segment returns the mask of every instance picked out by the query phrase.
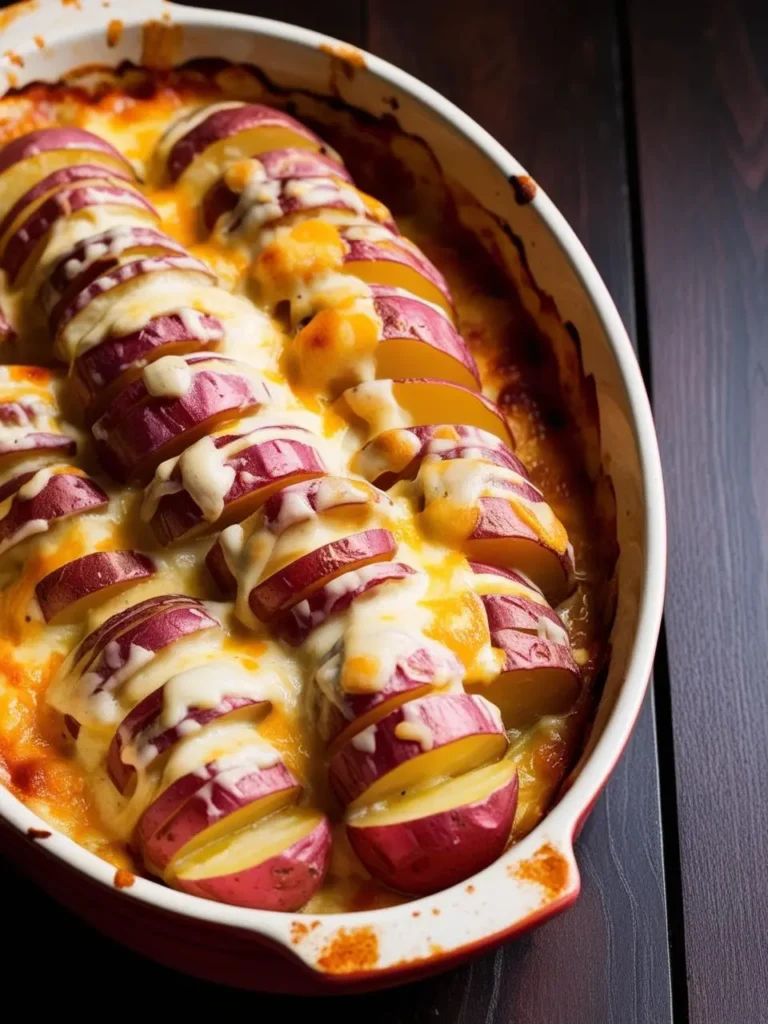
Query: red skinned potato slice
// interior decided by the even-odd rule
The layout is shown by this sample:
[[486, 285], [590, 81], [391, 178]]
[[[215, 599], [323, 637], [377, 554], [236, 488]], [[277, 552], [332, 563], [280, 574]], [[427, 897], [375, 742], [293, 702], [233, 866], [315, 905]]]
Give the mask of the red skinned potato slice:
[[392, 533], [383, 529], [372, 529], [352, 534], [324, 545], [288, 564], [255, 586], [248, 595], [248, 604], [254, 615], [263, 622], [269, 621], [276, 615], [287, 611], [295, 604], [307, 598], [319, 588], [343, 573], [372, 563], [391, 559], [396, 551], [396, 543]]
[[547, 537], [524, 520], [510, 501], [500, 497], [484, 497], [479, 500], [479, 513], [473, 529], [463, 546], [464, 552], [471, 561], [487, 562], [521, 572], [535, 583], [553, 605], [557, 605], [573, 591], [575, 580], [572, 548], [567, 543], [563, 549], [553, 546]]
[[56, 261], [50, 271], [39, 297], [48, 319], [51, 331], [55, 334], [61, 322], [62, 315], [72, 299], [95, 280], [120, 265], [128, 255], [140, 254], [144, 257], [174, 256], [189, 256], [184, 248], [164, 233], [150, 226], [132, 225], [120, 225], [77, 242]]
[[356, 735], [332, 757], [329, 767], [329, 780], [338, 798], [353, 811], [364, 805], [370, 805], [440, 777], [454, 777], [500, 759], [505, 753], [508, 743], [498, 709], [488, 701], [475, 695], [462, 693], [427, 696], [408, 702]]
[[16, 474], [0, 486], [0, 502], [3, 502], [13, 495], [26, 483], [35, 475], [36, 469], [31, 469]]
[[[258, 685], [240, 665], [216, 662], [202, 665], [174, 677], [142, 700], [123, 720], [114, 735], [107, 754], [107, 770], [120, 793], [126, 793], [135, 778], [136, 766], [147, 767], [170, 750], [175, 743], [212, 722], [244, 716], [253, 721], [270, 711], [271, 701], [258, 693]], [[194, 676], [190, 699], [184, 689]]]
[[[206, 452], [206, 460], [215, 465], [217, 475], [225, 474], [224, 488], [231, 478], [231, 483], [221, 496], [221, 513], [209, 519], [194, 498], [194, 470], [197, 460], [190, 449], [180, 458], [166, 482], [156, 476], [146, 498], [154, 508], [149, 521], [157, 539], [164, 545], [214, 526], [222, 528], [236, 521], [241, 521], [261, 506], [277, 490], [299, 481], [324, 475], [327, 471], [319, 452], [311, 443], [312, 435], [307, 431], [307, 444], [294, 439], [274, 437], [258, 442], [259, 430], [248, 436], [255, 441], [230, 455], [223, 453], [219, 460]], [[225, 435], [212, 439], [202, 438], [198, 445], [208, 444], [219, 450], [241, 439]], [[186, 473], [186, 459], [192, 455], [192, 477]], [[160, 497], [156, 500], [151, 492], [154, 485]]]
[[505, 661], [501, 673], [492, 684], [479, 684], [473, 687], [475, 693], [480, 693], [494, 703], [500, 710], [506, 728], [525, 728], [542, 716], [563, 714], [572, 706], [580, 691], [580, 673], [573, 659], [569, 646], [554, 643], [537, 635], [514, 629], [501, 629], [491, 633], [492, 646], [505, 652]]
[[455, 319], [455, 310], [449, 287], [441, 272], [432, 264], [416, 245], [401, 235], [397, 235], [383, 225], [362, 224], [339, 228], [339, 235], [344, 243], [343, 272], [353, 275], [370, 284], [403, 290], [442, 308], [450, 318]]
[[102, 342], [87, 349], [76, 357], [70, 378], [77, 398], [88, 406], [88, 417], [91, 421], [103, 411], [120, 388], [140, 376], [145, 365], [166, 355], [183, 355], [202, 350], [217, 348], [225, 337], [224, 326], [217, 317], [190, 309], [151, 318], [140, 330], [121, 336], [108, 335]]
[[127, 160], [111, 145], [99, 137], [83, 129], [72, 127], [50, 127], [33, 131], [10, 141], [0, 151], [0, 175], [4, 175], [11, 167], [49, 152], [65, 152], [86, 153], [106, 157], [108, 165], [117, 165], [133, 174], [133, 169]]
[[[318, 179], [336, 179], [343, 183], [352, 184], [352, 180], [347, 171], [338, 163], [325, 155], [305, 149], [287, 148], [268, 151], [231, 165], [226, 169], [222, 178], [209, 189], [203, 201], [203, 222], [208, 231], [212, 230], [221, 215], [234, 211], [241, 199], [248, 199], [251, 193], [257, 193], [254, 197], [257, 202], [277, 204], [277, 217], [284, 216], [283, 201], [291, 197], [283, 197], [283, 189], [274, 186], [290, 180]], [[239, 226], [234, 218], [227, 228], [233, 232]], [[265, 198], [259, 197], [262, 185], [266, 185]]]
[[53, 411], [46, 401], [41, 401], [29, 395], [16, 399], [12, 397], [5, 401], [0, 401], [0, 424], [4, 427], [34, 427], [40, 425], [42, 418], [48, 419], [53, 415]]
[[184, 175], [185, 181], [203, 195], [228, 163], [271, 150], [289, 147], [319, 151], [325, 148], [321, 140], [302, 124], [288, 115], [261, 104], [244, 104], [214, 110], [200, 121], [197, 114], [192, 115], [196, 123], [178, 138], [171, 147], [166, 160], [166, 171], [171, 182], [175, 182]]
[[479, 390], [478, 370], [469, 349], [443, 311], [404, 292], [371, 285], [370, 295], [320, 310], [298, 333], [292, 343], [291, 352], [296, 374], [302, 384], [337, 394], [344, 388], [374, 375], [378, 378], [425, 376], [454, 382], [474, 390]]
[[217, 540], [207, 553], [205, 560], [206, 568], [222, 594], [232, 598], [237, 592], [237, 579], [230, 568], [221, 542]]
[[[161, 462], [172, 457], [223, 423], [255, 411], [270, 399], [266, 386], [239, 373], [236, 362], [215, 357], [178, 356], [178, 365], [174, 363], [172, 387], [177, 393], [169, 395], [150, 394], [146, 380], [148, 371], [121, 391], [107, 411], [92, 427], [100, 460], [107, 471], [122, 483], [132, 480], [145, 481]], [[152, 364], [152, 368], [160, 368], [161, 359]]]
[[136, 583], [151, 577], [155, 571], [154, 564], [150, 558], [136, 551], [124, 550], [120, 551], [96, 551], [67, 563], [47, 575], [36, 585], [35, 594], [46, 622], [72, 622], [74, 616], [82, 616], [84, 608], [83, 602], [98, 595], [98, 601], [110, 597]]
[[48, 531], [54, 523], [82, 513], [103, 509], [108, 503], [107, 495], [91, 480], [73, 470], [51, 474], [49, 470], [42, 469], [25, 480], [15, 493], [6, 514], [0, 520], [0, 555], [31, 536]]
[[516, 629], [537, 634], [556, 643], [568, 646], [570, 642], [567, 631], [559, 615], [551, 608], [539, 587], [529, 578], [518, 572], [496, 566], [470, 561], [469, 566], [473, 573], [472, 587], [483, 603], [490, 630]]
[[558, 615], [546, 604], [540, 603], [522, 594], [506, 594], [494, 593], [481, 596], [491, 634], [499, 630], [510, 629], [535, 634], [554, 643], [567, 646], [569, 641], [567, 632]]
[[6, 401], [0, 401], [0, 472], [4, 481], [0, 488], [0, 502], [14, 492], [26, 481], [20, 479], [21, 474], [32, 467], [36, 468], [75, 454], [78, 447], [74, 439], [53, 429], [56, 424], [56, 413], [47, 401], [37, 397], [31, 392], [24, 394], [23, 386], [19, 397], [14, 399], [12, 390]]
[[88, 634], [78, 646], [71, 657], [71, 665], [77, 669], [79, 674], [84, 673], [107, 646], [129, 630], [159, 613], [180, 607], [204, 610], [204, 606], [197, 599], [178, 594], [162, 594], [144, 600], [113, 615]]
[[404, 563], [392, 562], [379, 562], [343, 574], [321, 588], [309, 597], [298, 604], [272, 625], [274, 633], [291, 646], [299, 646], [312, 631], [333, 616], [347, 609], [357, 597], [362, 596], [381, 584], [403, 579], [415, 574], [416, 570]]
[[201, 604], [190, 599], [188, 604], [158, 605], [149, 617], [138, 622], [100, 646], [90, 659], [80, 675], [79, 688], [87, 699], [102, 693], [110, 693], [151, 661], [160, 651], [185, 638], [206, 630], [220, 628], [219, 622], [210, 615]]
[[353, 458], [350, 468], [383, 489], [387, 489], [399, 480], [415, 478], [424, 459], [430, 457], [443, 459], [464, 457], [471, 453], [522, 475], [526, 473], [524, 466], [505, 443], [496, 435], [476, 427], [461, 425], [440, 424], [433, 425], [393, 428], [382, 432], [367, 442]]
[[9, 438], [5, 440], [0, 440], [0, 467], [4, 468], [15, 459], [33, 454], [58, 458], [71, 457], [76, 454], [77, 444], [73, 439], [62, 434], [32, 431], [28, 433]]
[[402, 376], [417, 378], [429, 377], [447, 380], [479, 391], [479, 371], [469, 349], [448, 318], [427, 304], [411, 296], [373, 285], [372, 290], [375, 310], [382, 322], [381, 342], [377, 352], [377, 376], [383, 378]]
[[277, 537], [298, 523], [320, 516], [342, 517], [346, 520], [354, 520], [369, 514], [372, 505], [391, 504], [390, 498], [367, 483], [345, 477], [327, 476], [299, 482], [281, 489], [270, 497], [265, 504], [263, 518], [264, 527]]
[[188, 255], [141, 257], [118, 265], [86, 285], [69, 300], [58, 305], [55, 311], [56, 335], [56, 345], [61, 354], [69, 357], [69, 361], [76, 356], [79, 344], [102, 319], [117, 300], [121, 298], [131, 286], [144, 283], [150, 275], [161, 274], [183, 275], [186, 280], [199, 283], [201, 287], [216, 282], [215, 274], [202, 262]]
[[25, 268], [58, 221], [88, 208], [109, 206], [130, 209], [153, 219], [157, 218], [157, 213], [151, 205], [138, 191], [105, 181], [65, 186], [35, 209], [10, 236], [0, 259], [0, 267], [5, 270], [11, 284], [15, 283]]
[[[385, 628], [370, 636], [368, 651], [361, 657], [348, 657], [344, 649], [326, 659], [319, 667], [314, 677], [312, 694], [315, 699], [315, 722], [318, 734], [329, 744], [330, 754], [335, 753], [348, 741], [403, 704], [434, 692], [460, 689], [463, 676], [463, 666], [448, 648], [416, 632]], [[363, 746], [370, 746], [371, 733]]]
[[48, 194], [52, 194], [64, 186], [87, 181], [133, 182], [132, 176], [115, 168], [107, 170], [105, 166], [91, 163], [84, 163], [60, 168], [45, 176], [23, 194], [12, 206], [0, 222], [0, 239], [3, 238], [23, 212], [28, 211]]
[[243, 830], [230, 834], [204, 848], [200, 853], [177, 861], [165, 880], [188, 893], [216, 901], [254, 909], [294, 912], [306, 904], [321, 886], [329, 864], [331, 849], [331, 831], [327, 818], [319, 812], [305, 808], [288, 808]]
[[394, 220], [386, 207], [334, 173], [329, 174], [327, 170], [317, 177], [301, 177], [285, 180], [265, 178], [263, 167], [257, 159], [229, 165], [222, 179], [208, 191], [203, 206], [203, 217], [210, 231], [221, 217], [227, 215], [217, 229], [225, 236], [240, 233], [250, 237], [268, 226], [277, 227], [285, 219], [290, 218], [290, 223], [332, 212], [341, 215], [347, 221], [367, 220], [382, 224], [394, 233], [398, 233]]
[[139, 852], [146, 850], [151, 840], [166, 823], [183, 807], [187, 800], [201, 790], [208, 791], [204, 788], [218, 775], [239, 766], [241, 774], [256, 771], [264, 760], [264, 749], [260, 746], [255, 753], [255, 759], [249, 751], [241, 751], [230, 756], [217, 758], [190, 772], [185, 773], [166, 786], [152, 801], [141, 816], [134, 831], [133, 844]]
[[448, 414], [458, 423], [478, 428], [493, 434], [509, 447], [514, 449], [514, 438], [502, 412], [497, 405], [479, 393], [456, 384], [440, 380], [407, 378], [364, 382], [346, 390], [336, 404], [343, 415], [345, 409], [367, 422], [374, 436], [391, 427], [391, 419], [400, 420], [403, 426], [418, 427], [443, 425]]
[[186, 801], [181, 808], [144, 843], [144, 857], [154, 870], [164, 870], [174, 856], [187, 856], [232, 830], [245, 826], [297, 801], [301, 794], [301, 786], [274, 751], [273, 764], [264, 763], [243, 765], [238, 754], [232, 755], [230, 766], [223, 758], [224, 767]]
[[11, 141], [0, 152], [0, 210], [10, 211], [31, 186], [58, 170], [85, 164], [96, 165], [109, 176], [122, 177], [127, 174], [132, 181], [134, 173], [127, 161], [110, 145], [93, 134], [74, 128], [50, 128], [34, 132]]
[[17, 339], [17, 334], [1, 306], [0, 308], [0, 345], [12, 345]]
[[391, 801], [383, 809], [360, 813], [347, 823], [347, 833], [351, 846], [362, 863], [373, 876], [392, 888], [413, 895], [428, 895], [461, 882], [493, 862], [503, 852], [510, 835], [517, 804], [518, 779], [515, 767], [506, 760], [441, 783], [435, 787]]

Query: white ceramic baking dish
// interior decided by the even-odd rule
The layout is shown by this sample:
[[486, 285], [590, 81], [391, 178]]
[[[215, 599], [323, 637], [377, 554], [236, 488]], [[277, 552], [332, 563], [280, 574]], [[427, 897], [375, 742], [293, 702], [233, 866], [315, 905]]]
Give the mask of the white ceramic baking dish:
[[[581, 883], [573, 849], [574, 838], [621, 753], [638, 714], [650, 672], [661, 616], [665, 571], [665, 511], [660, 465], [650, 408], [636, 359], [610, 296], [573, 231], [540, 188], [522, 204], [509, 179], [526, 174], [516, 160], [471, 119], [431, 89], [386, 62], [309, 31], [265, 19], [182, 7], [156, 0], [55, 2], [32, 2], [0, 12], [0, 91], [36, 80], [53, 80], [82, 65], [151, 61], [180, 63], [198, 57], [222, 57], [259, 66], [278, 84], [328, 93], [330, 81], [345, 101], [376, 116], [396, 110], [401, 128], [425, 139], [439, 161], [493, 217], [522, 241], [533, 282], [523, 282], [524, 300], [535, 307], [544, 292], [553, 297], [559, 319], [577, 327], [584, 373], [594, 377], [598, 402], [603, 465], [612, 478], [618, 504], [619, 596], [608, 678], [589, 742], [565, 795], [532, 833], [471, 881], [425, 899], [385, 910], [324, 916], [252, 911], [201, 900], [140, 878], [126, 888], [116, 884], [114, 868], [55, 831], [0, 786], [1, 848], [25, 862], [47, 888], [102, 930], [165, 963], [219, 981], [279, 991], [352, 990], [395, 983], [442, 968], [532, 926], [572, 903]], [[501, 238], [501, 250], [513, 261], [517, 252]], [[349, 74], [336, 75], [342, 61]]]

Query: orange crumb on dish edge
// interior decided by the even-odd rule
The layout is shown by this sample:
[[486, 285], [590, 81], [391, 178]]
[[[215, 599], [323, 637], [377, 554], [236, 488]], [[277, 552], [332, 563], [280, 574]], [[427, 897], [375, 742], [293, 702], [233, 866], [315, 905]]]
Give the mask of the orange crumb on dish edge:
[[131, 872], [120, 867], [116, 872], [114, 878], [114, 886], [119, 889], [131, 888], [136, 880], [136, 876]]
[[379, 947], [377, 934], [370, 926], [351, 929], [341, 928], [324, 948], [317, 962], [322, 969], [333, 974], [352, 973], [374, 969], [379, 959]]
[[353, 46], [345, 44], [338, 44], [324, 43], [319, 46], [320, 51], [326, 53], [352, 67], [362, 69], [366, 67], [365, 59], [362, 53]]
[[546, 843], [535, 852], [533, 856], [514, 866], [510, 866], [508, 870], [511, 876], [522, 881], [534, 882], [542, 887], [549, 898], [559, 895], [568, 883], [569, 871], [569, 865], [565, 857], [550, 844]]
[[108, 24], [106, 37], [108, 46], [111, 48], [116, 46], [119, 42], [121, 38], [123, 30], [123, 22], [118, 19], [112, 19]]

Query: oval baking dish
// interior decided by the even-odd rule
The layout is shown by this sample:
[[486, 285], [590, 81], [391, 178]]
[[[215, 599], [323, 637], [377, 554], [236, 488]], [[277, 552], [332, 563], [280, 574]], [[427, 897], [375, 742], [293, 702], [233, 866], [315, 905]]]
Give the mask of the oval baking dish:
[[[362, 201], [319, 138], [301, 125], [332, 95], [330, 110], [358, 111], [439, 169], [461, 224], [514, 284], [522, 309], [551, 344], [551, 358], [571, 404], [589, 479], [605, 491], [616, 569], [605, 597], [614, 621], [599, 676], [600, 699], [578, 757], [547, 814], [497, 857], [469, 858], [441, 880], [390, 870], [401, 849], [390, 837], [409, 810], [370, 810], [407, 784], [404, 771], [415, 758], [444, 766], [453, 786], [461, 757], [507, 831], [517, 797], [517, 776], [499, 768], [507, 730], [519, 725], [520, 707], [496, 708], [479, 695], [421, 689], [409, 704], [393, 699], [384, 718], [362, 697], [340, 725], [337, 707], [324, 711], [330, 782], [347, 812], [350, 841], [372, 875], [417, 897], [394, 905], [321, 913], [278, 910], [228, 905], [225, 887], [196, 884], [204, 859], [179, 831], [155, 824], [143, 851], [151, 870], [179, 886], [170, 888], [113, 866], [52, 827], [4, 787], [0, 787], [0, 840], [54, 895], [103, 931], [166, 964], [220, 982], [280, 992], [357, 991], [388, 985], [437, 971], [531, 927], [575, 901], [580, 888], [573, 841], [629, 738], [650, 674], [663, 604], [666, 538], [662, 479], [651, 413], [634, 353], [606, 288], [568, 224], [518, 163], [482, 129], [437, 93], [383, 61], [323, 36], [276, 22], [146, 0], [118, 6], [85, 0], [53, 11], [25, 3], [1, 13], [0, 91], [57, 80], [87, 66], [208, 67], [217, 58], [252, 68], [271, 96], [290, 97], [291, 117], [267, 128], [292, 155], [291, 173], [258, 164], [271, 183], [330, 173], [340, 235], [350, 262], [365, 262], [383, 237], [396, 254], [398, 274], [372, 278], [378, 320], [406, 315], [402, 290], [420, 282], [418, 348], [383, 330], [378, 378], [394, 377], [393, 367], [419, 365], [426, 344], [452, 390], [451, 404], [475, 432], [429, 462], [443, 409], [411, 419], [407, 467], [363, 446], [356, 469], [376, 487], [336, 479], [297, 428], [281, 439], [298, 461], [288, 478], [291, 504], [277, 488], [258, 514], [277, 538], [295, 521], [297, 501], [330, 518], [321, 535], [335, 567], [316, 579], [328, 582], [351, 566], [360, 590], [405, 594], [418, 573], [393, 558], [391, 485], [411, 470], [428, 497], [443, 458], [450, 467], [480, 446], [499, 473], [513, 480], [522, 510], [545, 504], [508, 448], [509, 428], [476, 393], [477, 369], [452, 326], [453, 304], [441, 274], [424, 268], [406, 242], [392, 242], [390, 212], [367, 196], [357, 212], [374, 225], [345, 227], [344, 215]], [[221, 422], [227, 401], [255, 413], [267, 402], [269, 389], [216, 352], [217, 317], [161, 325], [160, 347], [180, 329], [199, 343], [152, 363], [157, 369], [104, 392], [97, 344], [76, 360], [69, 381], [85, 401], [101, 464], [114, 479], [148, 484], [171, 448], [136, 448], [137, 425], [122, 413], [123, 395], [149, 409], [154, 395], [176, 396], [180, 378], [217, 391], [204, 425]], [[149, 256], [116, 266], [183, 276], [196, 289], [212, 289], [209, 268], [151, 225], [152, 203], [132, 187], [131, 172], [114, 149], [93, 144], [84, 185], [66, 184], [74, 196], [94, 189], [87, 172], [139, 225], [106, 241]], [[272, 624], [286, 644], [294, 646], [336, 609], [340, 589], [307, 590], [309, 600], [286, 599], [285, 558], [272, 573], [248, 584], [246, 619]], [[164, 151], [170, 179], [198, 174], [203, 219], [236, 231], [246, 187], [216, 176], [196, 157], [211, 143], [199, 118], [182, 138], [172, 127]], [[279, 758], [262, 752], [245, 766], [257, 782], [251, 799], [282, 808], [289, 834], [312, 846], [310, 863], [327, 860], [328, 825], [318, 812], [294, 807], [302, 788]], [[61, 357], [70, 355], [93, 324], [72, 298], [95, 258], [74, 246], [40, 292]], [[314, 331], [295, 292], [275, 297], [288, 304], [303, 373], [330, 391], [342, 416], [368, 417], [374, 392], [364, 378], [337, 380], [324, 362], [313, 361]], [[203, 532], [205, 511], [190, 501], [169, 470], [150, 500], [149, 523], [162, 545]], [[151, 692], [121, 723], [108, 754], [110, 778], [122, 793], [136, 783], [122, 744], [133, 751], [148, 728], [154, 745], [173, 741], [157, 730]], [[566, 538], [550, 544], [558, 557], [526, 562], [525, 601], [559, 603], [576, 586]], [[17, 496], [32, 506], [54, 488], [86, 510], [103, 508], [108, 496], [86, 477], [46, 470], [23, 481]], [[217, 627], [214, 607], [187, 597], [162, 608], [165, 645]], [[510, 633], [484, 565], [497, 549], [475, 531], [471, 558], [493, 638]], [[131, 656], [131, 631], [123, 627], [112, 647], [92, 632], [109, 657], [78, 648], [98, 693]], [[56, 569], [38, 584], [37, 595], [45, 620], [64, 620], [73, 584]], [[138, 552], [124, 550], [102, 564], [120, 586], [151, 577], [154, 565]], [[243, 683], [237, 693], [222, 695], [221, 713], [260, 715], [273, 698]], [[3, 268], [10, 279], [29, 274], [31, 248], [3, 226]], [[238, 554], [221, 542], [208, 553], [208, 569], [226, 594]], [[270, 191], [274, 217], [301, 217], [307, 189]], [[442, 645], [432, 640], [408, 655], [448, 678], [456, 659], [440, 664]], [[414, 373], [393, 386], [399, 405], [433, 403]], [[226, 456], [247, 461], [266, 439], [221, 436]], [[533, 619], [542, 645], [556, 647], [562, 626], [553, 617]], [[572, 658], [552, 672], [562, 690], [579, 675]], [[195, 811], [193, 799], [182, 805], [210, 823], [214, 788]], [[328, 651], [317, 674], [343, 659], [336, 645]], [[148, 613], [134, 618], [137, 635], [153, 623]], [[344, 123], [327, 137], [342, 151]], [[24, 200], [44, 217], [44, 196]], [[347, 524], [342, 531], [332, 518], [341, 506]], [[371, 515], [344, 511], [368, 501]], [[222, 103], [221, 120], [243, 111]], [[387, 424], [379, 409], [370, 423]], [[193, 685], [215, 685], [211, 675]]]

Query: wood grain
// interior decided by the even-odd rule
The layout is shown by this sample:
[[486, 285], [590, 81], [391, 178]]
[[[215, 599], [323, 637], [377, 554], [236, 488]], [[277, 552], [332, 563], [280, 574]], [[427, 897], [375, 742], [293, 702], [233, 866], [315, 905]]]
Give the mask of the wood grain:
[[[470, 6], [426, 0], [373, 0], [369, 2], [228, 2], [222, 6], [304, 24], [373, 50], [434, 85], [480, 121], [514, 153], [557, 202], [594, 257], [632, 334], [635, 319], [620, 76], [617, 58], [617, 31], [612, 0], [586, 0], [577, 6], [550, 0], [477, 0]], [[420, 1024], [427, 1021], [499, 1024], [666, 1024], [672, 1020], [662, 866], [658, 776], [653, 712], [648, 701], [631, 743], [579, 840], [577, 853], [583, 874], [583, 894], [574, 909], [533, 933], [448, 975], [375, 996], [329, 1001], [335, 1020]], [[245, 995], [182, 977], [120, 949], [89, 930], [11, 872], [12, 888], [17, 897], [13, 928], [22, 950], [38, 940], [42, 925], [49, 949], [74, 945], [83, 961], [93, 965], [93, 976], [113, 988], [116, 962], [133, 991], [162, 988], [165, 1004], [180, 1008], [215, 1006], [219, 1015], [240, 1008], [270, 1014], [301, 1010], [290, 999]], [[69, 983], [69, 966], [62, 964], [50, 982]]]
[[674, 4], [636, 0], [631, 17], [639, 157], [655, 410], [665, 469], [670, 519], [670, 566], [666, 622], [679, 819], [690, 1019], [698, 1024], [768, 1021], [768, 976], [765, 965], [768, 902], [765, 886], [765, 854], [768, 831], [768, 758], [765, 734], [768, 711], [768, 466], [765, 443], [768, 428], [768, 10], [765, 3], [689, 2]]

